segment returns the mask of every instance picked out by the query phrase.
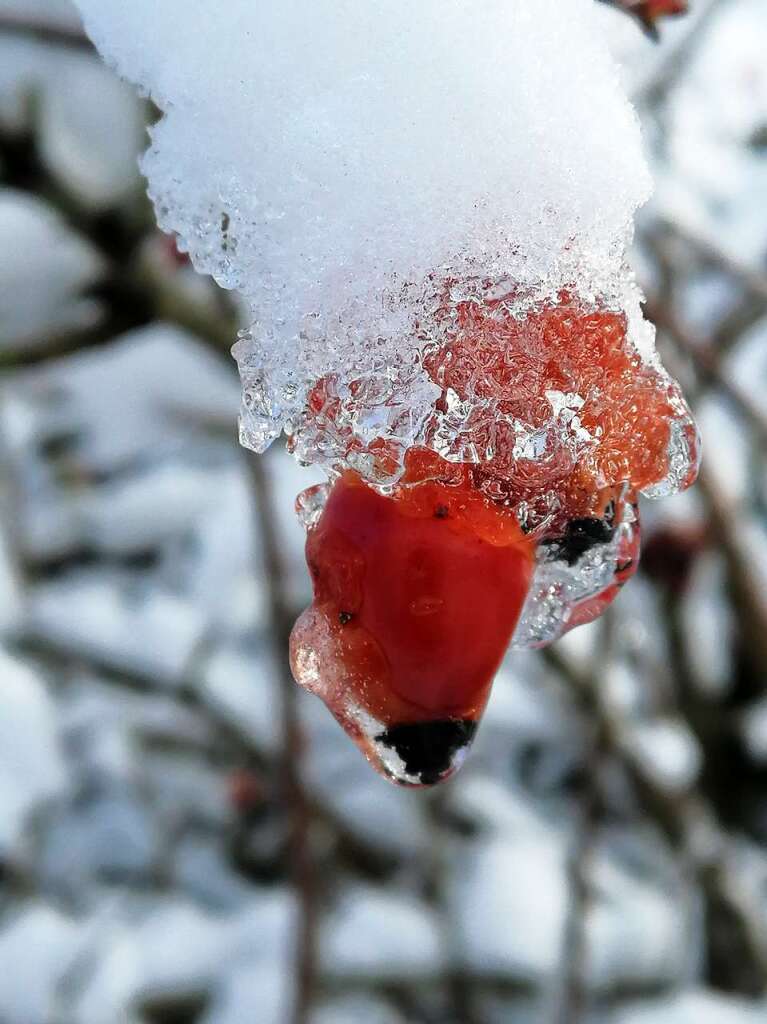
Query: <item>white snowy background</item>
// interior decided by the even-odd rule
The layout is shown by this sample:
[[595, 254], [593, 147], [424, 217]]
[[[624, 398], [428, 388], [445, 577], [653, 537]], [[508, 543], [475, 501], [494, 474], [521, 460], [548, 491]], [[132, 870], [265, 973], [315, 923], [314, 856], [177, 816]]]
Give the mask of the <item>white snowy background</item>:
[[646, 566], [605, 620], [571, 635], [548, 655], [514, 655], [503, 668], [472, 757], [459, 777], [436, 793], [398, 791], [375, 776], [324, 709], [285, 680], [284, 619], [308, 599], [300, 530], [291, 512], [295, 493], [315, 480], [275, 447], [259, 463], [235, 444], [239, 385], [227, 350], [239, 317], [231, 299], [194, 274], [154, 226], [135, 165], [151, 111], [96, 60], [66, 0], [0, 0], [0, 1020], [8, 1024], [759, 1024], [767, 1019], [767, 304], [767, 9], [764, 0], [697, 0], [694, 16], [666, 25], [656, 48], [627, 17], [602, 11], [642, 119], [658, 191], [640, 220], [635, 259], [668, 366], [682, 378], [701, 424], [706, 458], [702, 484], [691, 494], [646, 508]]

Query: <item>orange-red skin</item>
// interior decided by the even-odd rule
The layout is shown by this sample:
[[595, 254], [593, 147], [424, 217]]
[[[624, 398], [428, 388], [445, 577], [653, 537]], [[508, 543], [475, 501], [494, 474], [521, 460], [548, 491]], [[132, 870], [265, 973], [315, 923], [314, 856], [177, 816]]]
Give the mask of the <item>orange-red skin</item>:
[[[534, 308], [521, 317], [511, 312], [504, 299], [450, 302], [447, 296], [436, 317], [445, 321], [439, 343], [426, 342], [422, 355], [422, 367], [441, 391], [434, 413], [446, 412], [456, 397], [475, 410], [470, 441], [483, 458], [449, 462], [434, 451], [438, 416], [425, 427], [420, 444], [403, 453], [398, 443], [384, 436], [364, 443], [353, 434], [345, 402], [354, 400], [355, 381], [348, 386], [350, 400], [333, 376], [319, 380], [309, 395], [306, 417], [338, 428], [340, 466], [354, 453], [372, 461], [376, 480], [400, 479], [391, 496], [385, 497], [348, 470], [336, 479], [319, 522], [309, 532], [306, 550], [315, 600], [297, 622], [291, 640], [291, 663], [296, 680], [318, 694], [375, 766], [402, 784], [434, 783], [454, 771], [460, 761], [451, 754], [468, 746], [472, 734], [421, 770], [416, 754], [428, 753], [427, 732], [445, 737], [445, 722], [458, 736], [465, 723], [474, 726], [482, 715], [496, 671], [511, 640], [532, 582], [537, 545], [563, 541], [578, 520], [612, 520], [616, 506], [667, 475], [671, 426], [686, 410], [677, 385], [635, 351], [624, 313], [586, 308], [564, 292], [556, 304]], [[625, 536], [614, 580], [603, 591], [570, 607], [565, 630], [590, 622], [605, 610], [637, 567], [640, 531], [637, 521]], [[542, 454], [517, 442], [538, 432], [550, 448]], [[691, 420], [683, 426], [692, 452], [697, 444]], [[388, 760], [387, 750], [396, 750], [405, 768]], [[691, 484], [695, 474], [693, 459], [683, 486]]]
[[[388, 724], [454, 717], [476, 719], [484, 708], [492, 680], [511, 639], [531, 581], [534, 564], [534, 547], [511, 518], [493, 509], [479, 496], [437, 484], [425, 484], [395, 498], [381, 496], [352, 474], [345, 474], [334, 486], [323, 514], [307, 540], [307, 559], [312, 576], [315, 600], [309, 615], [323, 617], [322, 632], [343, 648], [344, 672], [357, 683], [353, 701], [379, 721]], [[491, 535], [488, 527], [502, 515], [502, 528]]]

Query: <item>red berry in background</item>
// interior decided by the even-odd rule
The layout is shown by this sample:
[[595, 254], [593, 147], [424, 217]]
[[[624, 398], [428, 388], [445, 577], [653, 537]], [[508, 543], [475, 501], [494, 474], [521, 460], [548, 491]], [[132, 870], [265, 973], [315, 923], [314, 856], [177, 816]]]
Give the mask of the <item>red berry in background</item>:
[[497, 510], [478, 493], [431, 482], [405, 488], [394, 497], [383, 497], [348, 472], [335, 483], [323, 513], [307, 540], [307, 554], [314, 590], [314, 601], [295, 626], [291, 643], [291, 661], [296, 680], [320, 695], [372, 762], [394, 780], [407, 785], [434, 784], [456, 770], [486, 705], [493, 677], [507, 648], [527, 594], [534, 563], [534, 549], [512, 517]]
[[652, 579], [669, 590], [672, 594], [681, 595], [686, 591], [696, 562], [705, 549], [708, 541], [707, 532], [704, 527], [690, 524], [666, 525], [655, 530], [645, 542], [642, 561], [643, 571]]
[[640, 0], [632, 6], [635, 6], [639, 16], [652, 25], [660, 18], [672, 16], [679, 16], [689, 12], [689, 0]]
[[264, 781], [252, 771], [242, 768], [232, 772], [227, 779], [227, 787], [230, 804], [239, 814], [245, 814], [261, 806], [266, 802], [268, 795]]
[[188, 253], [180, 251], [178, 247], [178, 240], [176, 235], [161, 234], [163, 252], [168, 261], [178, 268], [190, 266], [191, 262]]

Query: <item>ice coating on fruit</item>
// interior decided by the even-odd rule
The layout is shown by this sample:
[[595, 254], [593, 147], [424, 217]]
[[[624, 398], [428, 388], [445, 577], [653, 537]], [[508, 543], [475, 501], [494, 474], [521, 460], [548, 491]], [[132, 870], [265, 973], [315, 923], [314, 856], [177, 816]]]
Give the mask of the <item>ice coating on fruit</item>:
[[564, 292], [554, 304], [525, 304], [513, 290], [486, 287], [475, 292], [446, 285], [433, 319], [440, 324], [423, 349], [419, 367], [433, 388], [431, 407], [422, 416], [417, 445], [404, 448], [382, 413], [378, 418], [380, 435], [362, 435], [347, 410], [365, 390], [365, 382], [324, 379], [314, 387], [298, 432], [324, 437], [329, 467], [349, 467], [383, 492], [396, 494], [424, 480], [436, 479], [449, 488], [479, 493], [522, 528], [536, 545], [536, 573], [513, 643], [516, 647], [542, 646], [604, 609], [639, 561], [638, 492], [653, 496], [687, 487], [696, 476], [699, 453], [697, 431], [679, 389], [655, 359], [646, 359], [630, 334], [626, 313], [587, 305]]
[[621, 588], [637, 570], [640, 551], [640, 529], [638, 505], [623, 494], [611, 501], [599, 517], [572, 518], [560, 535], [542, 540], [537, 549], [536, 570], [512, 643], [515, 649], [544, 647], [575, 627], [589, 623], [598, 617], [617, 596]]
[[377, 422], [380, 433], [362, 437], [342, 408], [365, 394], [365, 382], [322, 379], [313, 387], [301, 423], [302, 434], [324, 435], [334, 483], [302, 494], [298, 508], [308, 530], [307, 554], [315, 600], [295, 626], [291, 664], [297, 681], [319, 695], [377, 769], [406, 786], [432, 784], [450, 775], [471, 741], [505, 647], [541, 647], [601, 614], [638, 567], [640, 538], [638, 494], [686, 488], [696, 476], [698, 455], [697, 431], [677, 386], [655, 360], [644, 359], [630, 335], [626, 314], [560, 294], [555, 303], [522, 303], [516, 290], [485, 287], [471, 296], [447, 282], [431, 319], [440, 326], [423, 346], [418, 368], [434, 389], [415, 444], [400, 444], [383, 411]]
[[308, 533], [307, 558], [314, 590], [314, 602], [296, 623], [291, 642], [291, 662], [297, 681], [319, 695], [376, 767], [395, 781], [409, 785], [428, 785], [448, 777], [458, 766], [475, 733], [495, 673], [513, 634], [532, 576], [535, 548], [511, 516], [500, 515], [481, 493], [427, 481], [384, 497], [348, 472], [335, 483], [322, 513]]
[[[342, 380], [333, 375], [320, 379], [311, 390], [303, 415], [296, 420], [290, 443], [300, 456], [310, 448], [331, 472], [345, 465], [382, 490], [395, 486], [408, 475], [429, 474], [437, 464], [422, 462], [428, 450], [455, 467], [451, 482], [464, 482], [484, 492], [493, 502], [513, 510], [521, 526], [529, 532], [562, 528], [573, 518], [599, 512], [607, 496], [622, 488], [651, 493], [684, 489], [695, 477], [698, 459], [697, 432], [680, 390], [653, 355], [647, 356], [626, 312], [586, 303], [564, 292], [553, 301], [531, 304], [508, 284], [457, 284], [444, 282], [428, 324], [416, 324], [422, 347], [411, 372], [421, 377], [423, 402], [415, 425], [412, 411], [382, 395], [375, 406], [369, 377]], [[450, 476], [450, 471], [438, 466], [434, 473]]]

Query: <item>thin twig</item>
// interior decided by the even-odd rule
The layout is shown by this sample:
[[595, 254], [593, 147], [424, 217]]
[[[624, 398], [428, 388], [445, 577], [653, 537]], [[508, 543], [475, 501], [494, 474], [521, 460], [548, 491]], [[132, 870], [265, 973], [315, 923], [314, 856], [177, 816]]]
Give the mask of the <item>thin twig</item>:
[[293, 616], [284, 588], [285, 572], [270, 479], [264, 456], [254, 457], [248, 452], [246, 456], [253, 484], [252, 490], [259, 518], [265, 580], [268, 589], [271, 625], [270, 634], [275, 661], [279, 667], [282, 731], [282, 777], [286, 802], [291, 818], [291, 844], [292, 878], [299, 905], [295, 970], [295, 999], [292, 1020], [293, 1024], [307, 1024], [314, 997], [317, 969], [317, 904], [316, 881], [310, 844], [310, 811], [303, 784], [301, 767], [304, 744], [297, 703], [297, 689], [286, 663], [286, 657]]
[[634, 96], [634, 101], [641, 110], [657, 112], [663, 105], [688, 68], [697, 49], [713, 21], [728, 0], [710, 0], [708, 6], [701, 11], [682, 40], [673, 50], [662, 66], [649, 83]]
[[588, 1009], [586, 973], [586, 922], [591, 896], [591, 875], [599, 818], [599, 785], [605, 748], [605, 736], [599, 722], [584, 722], [586, 748], [579, 775], [575, 826], [568, 860], [569, 904], [562, 945], [562, 974], [554, 1018], [555, 1024], [581, 1024]]
[[[587, 919], [592, 896], [591, 876], [601, 814], [602, 779], [609, 750], [605, 721], [588, 713], [580, 715], [583, 740], [583, 751], [577, 779], [577, 811], [570, 852], [568, 873], [570, 897], [562, 948], [562, 973], [554, 1017], [555, 1024], [581, 1024], [588, 1011], [587, 960]], [[613, 612], [609, 608], [601, 620], [602, 643], [591, 665], [591, 673], [595, 678], [600, 666], [611, 660], [615, 636]]]
[[15, 36], [35, 40], [41, 42], [84, 51], [93, 51], [93, 45], [85, 33], [80, 29], [74, 26], [23, 17], [8, 13], [0, 14], [0, 34], [8, 36]]
[[745, 955], [750, 960], [748, 975], [760, 977], [767, 983], [767, 943], [761, 923], [758, 906], [752, 907], [741, 896], [737, 879], [733, 877], [726, 855], [728, 839], [708, 801], [694, 789], [681, 793], [673, 793], [666, 790], [650, 777], [623, 741], [621, 726], [601, 698], [598, 681], [589, 674], [577, 670], [555, 647], [544, 650], [544, 658], [567, 684], [585, 714], [591, 717], [600, 730], [605, 749], [623, 769], [644, 812], [655, 823], [684, 861], [689, 864], [710, 905], [717, 904], [730, 907], [737, 913], [742, 925]]
[[664, 219], [659, 222], [660, 231], [673, 240], [681, 242], [705, 262], [721, 270], [739, 282], [748, 293], [767, 303], [767, 274], [751, 267], [725, 251], [715, 244], [713, 240], [706, 238], [679, 224]]
[[750, 395], [728, 378], [723, 371], [720, 354], [707, 343], [698, 340], [681, 322], [667, 305], [648, 296], [645, 306], [646, 313], [659, 329], [669, 336], [679, 351], [693, 362], [699, 374], [707, 384], [715, 385], [718, 391], [730, 404], [736, 413], [744, 418], [755, 433], [763, 446], [767, 446], [767, 418], [761, 406], [752, 399]]
[[744, 635], [749, 638], [749, 656], [762, 675], [767, 675], [767, 601], [763, 587], [757, 580], [754, 573], [755, 566], [745, 550], [737, 534], [737, 526], [741, 519], [740, 510], [732, 506], [716, 480], [704, 465], [699, 475], [697, 486], [706, 503], [710, 528], [726, 563], [733, 601], [737, 608]]

